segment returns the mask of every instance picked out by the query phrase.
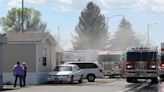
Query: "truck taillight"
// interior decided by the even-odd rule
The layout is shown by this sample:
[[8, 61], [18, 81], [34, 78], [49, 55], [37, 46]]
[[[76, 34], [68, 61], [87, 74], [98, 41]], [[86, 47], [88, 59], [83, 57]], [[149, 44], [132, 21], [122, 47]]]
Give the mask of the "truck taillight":
[[164, 63], [163, 61], [160, 65], [161, 68], [164, 68]]
[[156, 63], [154, 62], [150, 62], [149, 65], [149, 69], [156, 69]]
[[150, 65], [149, 68], [154, 69], [156, 69], [156, 66], [154, 65]]
[[134, 63], [126, 61], [125, 63], [126, 67], [126, 69], [134, 69]]
[[125, 61], [125, 65], [129, 64], [131, 62]]
[[133, 69], [133, 65], [126, 65], [126, 68], [129, 69]]

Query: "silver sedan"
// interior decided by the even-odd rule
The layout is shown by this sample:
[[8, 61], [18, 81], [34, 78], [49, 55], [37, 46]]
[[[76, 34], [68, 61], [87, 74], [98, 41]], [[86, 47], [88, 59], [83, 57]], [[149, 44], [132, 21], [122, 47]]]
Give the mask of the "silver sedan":
[[73, 83], [75, 81], [79, 81], [77, 82], [82, 83], [82, 78], [83, 76], [81, 72], [79, 67], [77, 65], [69, 64], [62, 64], [64, 65], [60, 65], [56, 67], [53, 71], [48, 74], [48, 78], [47, 78], [50, 83], [50, 81], [53, 82], [51, 81], [58, 82], [66, 82]]

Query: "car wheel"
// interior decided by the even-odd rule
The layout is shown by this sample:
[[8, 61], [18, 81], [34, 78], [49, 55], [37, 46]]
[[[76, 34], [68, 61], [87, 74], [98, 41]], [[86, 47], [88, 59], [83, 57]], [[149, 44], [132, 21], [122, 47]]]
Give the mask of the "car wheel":
[[151, 81], [151, 83], [158, 83], [158, 78], [152, 78]]
[[79, 83], [82, 83], [83, 81], [83, 76], [81, 74], [81, 77], [79, 81]]
[[133, 79], [131, 77], [127, 77], [126, 81], [130, 83], [132, 83]]
[[88, 82], [94, 82], [95, 80], [95, 76], [92, 74], [91, 74], [87, 76]]
[[52, 84], [54, 82], [52, 81], [49, 81], [45, 83], [49, 84]]

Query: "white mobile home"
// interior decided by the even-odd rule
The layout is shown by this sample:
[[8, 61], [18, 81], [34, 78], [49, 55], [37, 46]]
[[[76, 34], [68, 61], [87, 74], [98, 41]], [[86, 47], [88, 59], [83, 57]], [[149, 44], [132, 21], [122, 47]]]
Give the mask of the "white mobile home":
[[0, 35], [0, 90], [4, 89], [3, 88], [3, 78], [2, 74], [3, 70], [3, 66], [4, 58], [3, 59], [4, 51], [4, 44], [5, 44], [7, 40], [6, 37], [5, 37], [2, 35]]
[[58, 61], [57, 60], [56, 56], [57, 50], [56, 48], [58, 45], [57, 41], [48, 33], [46, 32], [29, 32], [25, 33], [7, 33], [6, 38], [7, 36], [8, 42], [5, 47], [6, 52], [5, 53], [4, 58], [5, 62], [2, 64], [6, 67], [3, 67], [4, 84], [5, 82], [9, 82], [13, 83], [14, 79], [12, 72], [13, 67], [16, 62], [19, 61], [22, 63], [22, 62], [26, 62], [27, 68], [27, 84], [37, 84], [41, 83], [46, 82], [47, 74], [49, 72], [55, 67]]

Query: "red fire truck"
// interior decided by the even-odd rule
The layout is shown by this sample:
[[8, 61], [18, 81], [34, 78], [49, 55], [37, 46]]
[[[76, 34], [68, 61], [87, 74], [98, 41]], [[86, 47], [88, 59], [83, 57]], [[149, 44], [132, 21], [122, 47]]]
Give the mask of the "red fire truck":
[[164, 43], [161, 43], [161, 48], [160, 61], [159, 74], [159, 75], [162, 81], [163, 79], [164, 81]]
[[104, 74], [105, 76], [109, 76], [111, 78], [117, 77], [115, 76], [122, 77], [123, 75], [123, 61], [121, 61], [122, 53], [121, 51], [99, 51], [98, 54], [98, 62], [101, 63], [104, 69]]
[[158, 67], [159, 63], [158, 56], [158, 52], [157, 48], [153, 48], [141, 47], [137, 47], [135, 48], [131, 48], [127, 49], [124, 55], [124, 59], [125, 61], [124, 63], [125, 67], [124, 65], [125, 77], [127, 78], [127, 82], [132, 82], [134, 83], [138, 81], [138, 79], [151, 79], [152, 84], [153, 83], [157, 83], [158, 82], [158, 78], [159, 74], [158, 71], [159, 71]]

